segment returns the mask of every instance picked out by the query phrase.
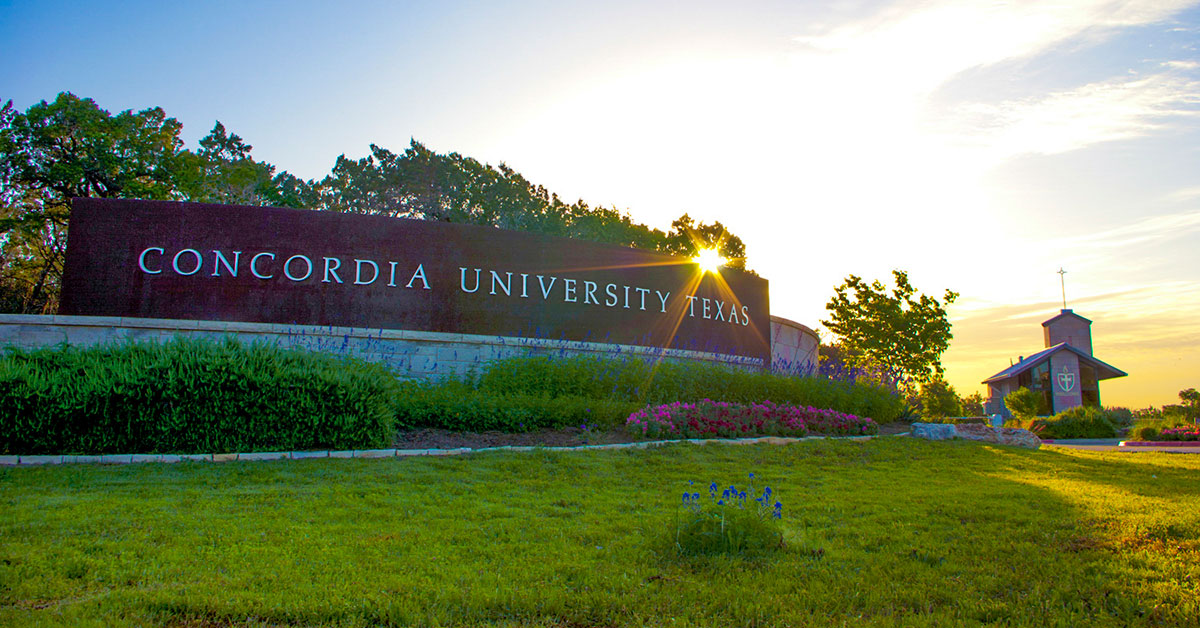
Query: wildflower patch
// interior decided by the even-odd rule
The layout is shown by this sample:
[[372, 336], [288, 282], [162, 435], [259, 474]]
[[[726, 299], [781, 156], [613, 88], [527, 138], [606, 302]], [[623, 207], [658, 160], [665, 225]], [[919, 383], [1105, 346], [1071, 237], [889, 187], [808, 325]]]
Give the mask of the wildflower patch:
[[675, 534], [676, 549], [682, 555], [689, 556], [723, 554], [746, 557], [757, 557], [783, 548], [782, 528], [780, 524], [783, 506], [769, 486], [764, 488], [760, 495], [754, 487], [754, 473], [750, 473], [748, 490], [739, 490], [734, 484], [722, 489], [715, 481], [709, 485], [706, 498], [699, 492], [683, 492]]
[[873, 435], [878, 433], [878, 424], [872, 419], [814, 407], [781, 405], [770, 402], [738, 404], [705, 399], [696, 403], [674, 403], [644, 408], [630, 415], [626, 422], [627, 429], [635, 435], [655, 439], [728, 438], [732, 437], [773, 436], [801, 437], [813, 434], [836, 436], [852, 436]]

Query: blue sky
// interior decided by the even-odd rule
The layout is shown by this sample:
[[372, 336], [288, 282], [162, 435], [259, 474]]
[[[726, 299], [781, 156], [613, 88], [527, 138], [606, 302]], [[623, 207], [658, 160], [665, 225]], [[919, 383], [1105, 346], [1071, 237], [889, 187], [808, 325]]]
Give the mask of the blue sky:
[[1172, 402], [1178, 389], [1200, 385], [1200, 105], [1200, 5], [1191, 0], [981, 3], [933, 0], [917, 2], [717, 2], [285, 3], [0, 2], [0, 95], [22, 108], [68, 90], [113, 111], [160, 106], [183, 123], [191, 147], [219, 120], [255, 147], [254, 155], [305, 178], [322, 178], [339, 154], [363, 156], [372, 142], [400, 151], [412, 137], [441, 152], [456, 151], [493, 164], [503, 161], [563, 197], [626, 209], [635, 219], [663, 229], [680, 214], [724, 222], [747, 242], [749, 264], [772, 282], [772, 313], [818, 328], [832, 290], [847, 274], [886, 279], [893, 268], [906, 269], [919, 289], [939, 294], [947, 287], [963, 295], [952, 309], [956, 338], [946, 358], [950, 380], [962, 393], [982, 389], [978, 382], [1041, 347], [1040, 323], [1061, 308], [1058, 268], [1066, 267], [1068, 305], [1094, 322], [1096, 356], [1132, 374], [1103, 386], [1104, 402], [1139, 406]]

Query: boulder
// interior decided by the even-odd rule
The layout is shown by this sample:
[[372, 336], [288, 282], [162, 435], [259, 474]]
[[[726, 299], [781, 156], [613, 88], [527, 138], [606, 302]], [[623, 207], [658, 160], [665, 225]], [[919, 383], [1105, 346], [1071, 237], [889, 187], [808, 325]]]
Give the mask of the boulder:
[[924, 438], [930, 440], [947, 440], [954, 439], [957, 434], [955, 425], [951, 424], [931, 423], [912, 423], [911, 436], [918, 438]]
[[998, 444], [1036, 449], [1040, 448], [1041, 440], [1029, 430], [1013, 428], [997, 428], [980, 425], [966, 425], [958, 427], [957, 434], [961, 438]]

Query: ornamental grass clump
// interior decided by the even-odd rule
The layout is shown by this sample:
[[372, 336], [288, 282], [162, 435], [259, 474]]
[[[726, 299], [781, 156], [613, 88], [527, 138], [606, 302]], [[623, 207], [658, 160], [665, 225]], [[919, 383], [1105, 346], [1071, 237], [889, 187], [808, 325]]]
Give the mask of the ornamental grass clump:
[[878, 433], [878, 426], [872, 419], [838, 412], [833, 410], [775, 404], [769, 401], [750, 404], [735, 404], [705, 399], [696, 403], [677, 402], [653, 407], [649, 406], [630, 415], [626, 422], [627, 429], [636, 436], [655, 439], [726, 438], [765, 436], [803, 437], [812, 434], [836, 436], [858, 436]]
[[782, 525], [782, 504], [769, 486], [759, 495], [753, 487], [754, 474], [750, 473], [749, 491], [739, 491], [734, 484], [722, 489], [714, 482], [708, 486], [707, 500], [698, 492], [684, 492], [678, 512], [675, 541], [677, 551], [683, 556], [708, 556], [720, 554], [749, 558], [758, 558], [783, 548]]

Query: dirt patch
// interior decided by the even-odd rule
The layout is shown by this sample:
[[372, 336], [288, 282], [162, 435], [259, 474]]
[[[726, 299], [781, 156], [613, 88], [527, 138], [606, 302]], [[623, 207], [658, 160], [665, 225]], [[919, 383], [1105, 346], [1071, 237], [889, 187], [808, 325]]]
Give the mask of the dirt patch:
[[[444, 449], [467, 448], [475, 449], [504, 446], [532, 446], [557, 447], [610, 444], [636, 442], [640, 440], [623, 429], [603, 429], [584, 430], [578, 427], [558, 429], [548, 429], [515, 433], [495, 431], [477, 432], [456, 432], [438, 429], [422, 429], [403, 431], [397, 434], [393, 446], [398, 449]], [[893, 435], [909, 431], [911, 424], [899, 422], [881, 425], [880, 435]]]

